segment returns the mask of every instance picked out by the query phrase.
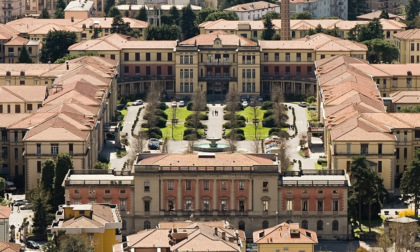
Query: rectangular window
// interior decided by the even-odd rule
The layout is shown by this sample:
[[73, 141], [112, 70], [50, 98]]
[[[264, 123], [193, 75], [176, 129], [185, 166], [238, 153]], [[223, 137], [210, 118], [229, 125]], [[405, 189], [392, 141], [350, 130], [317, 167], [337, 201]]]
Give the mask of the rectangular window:
[[396, 159], [399, 159], [400, 153], [400, 152], [399, 148], [396, 148]]
[[157, 61], [161, 61], [161, 53], [157, 53]]
[[415, 130], [414, 134], [415, 132], [415, 138], [418, 139], [420, 138], [420, 130]]
[[173, 70], [172, 66], [168, 66], [168, 75], [173, 75]]
[[269, 182], [265, 181], [263, 183], [263, 191], [268, 191], [268, 183]]
[[207, 191], [209, 190], [209, 184], [210, 184], [209, 180], [204, 180], [203, 183], [203, 189]]
[[193, 56], [191, 54], [190, 59], [190, 64], [193, 64]]
[[41, 144], [37, 144], [37, 155], [41, 155]]
[[115, 60], [115, 54], [111, 54], [110, 57], [112, 60]]
[[150, 212], [150, 201], [144, 201], [144, 211], [146, 212]]
[[349, 143], [346, 144], [347, 148], [347, 154], [350, 154], [351, 152], [351, 144]]
[[129, 66], [124, 66], [124, 72], [125, 74], [129, 74]]
[[51, 144], [51, 155], [58, 155], [59, 149], [58, 144]]
[[110, 194], [110, 190], [108, 189], [107, 189], [103, 192], [106, 194]]
[[268, 53], [264, 53], [264, 61], [267, 62], [268, 60]]
[[129, 61], [129, 53], [124, 53], [124, 61]]
[[367, 155], [368, 153], [368, 144], [361, 144], [361, 154], [363, 155]]
[[243, 200], [239, 200], [239, 211], [243, 211], [241, 212], [245, 211], [245, 201]]
[[301, 68], [302, 67], [298, 66], [296, 68], [296, 76], [301, 76]]
[[169, 180], [167, 186], [168, 190], [173, 190], [174, 186], [174, 181], [173, 180]]
[[221, 183], [221, 190], [227, 190], [227, 181], [226, 180], [222, 180]]
[[146, 53], [146, 61], [151, 61], [150, 53]]
[[18, 142], [18, 131], [14, 131], [14, 142]]
[[290, 62], [290, 53], [286, 53], [286, 62]]
[[298, 62], [302, 61], [301, 60], [301, 53], [297, 53], [296, 56], [297, 63]]
[[307, 61], [312, 61], [312, 53], [307, 53]]
[[378, 173], [382, 173], [382, 161], [378, 161]]
[[183, 63], [184, 59], [183, 61], [184, 58], [181, 54], [180, 59], [180, 64], [184, 64]]
[[293, 209], [293, 200], [287, 200], [286, 205], [286, 210], [288, 211], [292, 211]]
[[317, 211], [323, 211], [323, 200], [317, 200]]
[[407, 159], [407, 148], [404, 148], [404, 159]]
[[0, 113], [3, 113], [3, 105], [0, 105]]
[[191, 180], [186, 180], [186, 190], [191, 190], [192, 189], [192, 185]]
[[173, 60], [172, 57], [172, 53], [168, 53], [167, 58], [168, 56], [168, 61], [172, 61]]
[[135, 61], [140, 61], [140, 53], [135, 53]]
[[333, 211], [335, 212], [339, 211], [339, 201], [337, 200], [333, 200]]
[[286, 66], [285, 70], [285, 74], [286, 76], [290, 76], [290, 66]]
[[21, 113], [20, 106], [21, 105], [15, 105], [15, 113]]
[[411, 51], [414, 51], [415, 49], [415, 44], [413, 43], [411, 43]]
[[168, 200], [168, 211], [174, 211], [175, 209], [174, 201], [172, 200]]
[[302, 210], [303, 212], [307, 212], [308, 210], [308, 200], [307, 199], [303, 199], [302, 202]]
[[189, 56], [184, 56], [184, 64], [189, 64]]
[[150, 66], [146, 66], [146, 75], [149, 76], [151, 75], [151, 67]]
[[14, 151], [15, 160], [19, 159], [18, 158], [18, 148], [15, 148]]
[[239, 181], [239, 190], [245, 190], [245, 181]]
[[144, 184], [144, 192], [149, 192], [150, 190], [150, 182], [149, 181], [145, 181]]
[[135, 66], [135, 73], [136, 75], [140, 75], [140, 66]]
[[209, 211], [210, 209], [210, 200], [208, 199], [204, 199], [203, 202], [203, 210], [205, 211]]
[[32, 104], [27, 104], [27, 111], [29, 114], [31, 110], [32, 112], [32, 107], [33, 109]]
[[190, 69], [190, 78], [193, 78], [193, 69]]
[[120, 199], [120, 206], [119, 210], [122, 211], [126, 211], [126, 199]]
[[37, 173], [41, 173], [41, 168], [42, 164], [41, 161], [37, 161]]
[[227, 200], [226, 199], [222, 199], [221, 202], [221, 211], [227, 211], [228, 210], [227, 205]]
[[69, 144], [69, 155], [73, 155], [73, 144]]
[[264, 212], [268, 211], [269, 207], [269, 202], [267, 200], [263, 200], [262, 204], [263, 202], [263, 210]]
[[382, 154], [382, 144], [378, 144], [378, 154]]
[[275, 61], [278, 62], [279, 60], [279, 53], [275, 53]]
[[162, 73], [161, 68], [161, 66], [157, 66], [157, 74], [159, 77]]

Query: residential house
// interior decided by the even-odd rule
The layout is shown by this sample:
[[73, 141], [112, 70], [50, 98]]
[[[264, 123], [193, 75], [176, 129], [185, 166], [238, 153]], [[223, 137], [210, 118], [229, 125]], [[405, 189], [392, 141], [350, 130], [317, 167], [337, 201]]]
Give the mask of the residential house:
[[224, 11], [231, 11], [236, 13], [240, 21], [249, 20], [261, 20], [263, 15], [264, 15], [269, 12], [275, 12], [280, 13], [280, 5], [263, 1], [256, 1], [258, 2], [253, 2], [235, 5], [228, 8], [224, 9]]
[[65, 231], [66, 235], [82, 235], [93, 247], [95, 252], [112, 252], [112, 246], [122, 241], [122, 236], [119, 230], [122, 228], [122, 224], [118, 209], [115, 205], [105, 204], [97, 204], [75, 205], [65, 204], [67, 205], [61, 205], [58, 210], [50, 228], [51, 232]]
[[33, 40], [29, 40], [19, 36], [17, 36], [4, 44], [4, 56], [5, 62], [10, 63], [18, 63], [18, 61], [22, 47], [25, 46], [28, 53], [33, 63], [38, 63], [42, 44], [38, 41]]
[[[383, 11], [381, 10], [375, 10], [369, 13], [364, 14], [357, 16], [357, 20], [363, 20], [370, 21], [376, 18], [382, 18], [380, 17]], [[403, 21], [403, 17], [392, 13], [388, 13], [389, 19], [393, 20], [402, 21]]]
[[318, 242], [317, 233], [308, 229], [300, 228], [298, 223], [290, 223], [284, 222], [273, 227], [268, 228], [256, 231], [253, 234], [253, 243], [257, 244], [258, 248], [257, 251], [260, 252], [264, 251], [265, 252], [285, 251], [298, 252], [304, 251], [311, 252], [315, 251], [314, 247]]
[[68, 3], [68, 4], [64, 10], [65, 19], [72, 19], [70, 18], [77, 19], [85, 19], [91, 17], [95, 12], [94, 7], [94, 3], [95, 2], [86, 0], [82, 1], [76, 1], [76, 0]]

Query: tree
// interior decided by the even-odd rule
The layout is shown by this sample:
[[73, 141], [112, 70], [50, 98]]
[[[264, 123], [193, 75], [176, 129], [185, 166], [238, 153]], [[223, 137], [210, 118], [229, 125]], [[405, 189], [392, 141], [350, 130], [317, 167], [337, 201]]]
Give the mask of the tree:
[[64, 187], [63, 189], [62, 184], [67, 173], [70, 169], [73, 169], [73, 164], [70, 155], [66, 153], [60, 153], [57, 157], [56, 163], [55, 176], [54, 186], [53, 197], [53, 206], [54, 210], [57, 210], [59, 205], [64, 204], [65, 200], [64, 196], [65, 192]]
[[210, 14], [215, 13], [213, 12], [217, 12], [217, 10], [212, 8], [202, 8], [197, 14], [196, 20], [198, 24], [200, 24], [204, 22]]
[[415, 156], [413, 160], [409, 164], [407, 168], [404, 172], [401, 181], [400, 188], [402, 193], [405, 200], [408, 200], [414, 203], [415, 216], [418, 217], [418, 211], [420, 200], [420, 184], [418, 180], [420, 173], [420, 150], [416, 150]]
[[104, 162], [97, 161], [94, 165], [93, 167], [94, 169], [103, 170], [108, 170], [108, 163], [104, 163]]
[[55, 164], [54, 160], [50, 159], [47, 159], [42, 165], [41, 185], [43, 190], [52, 192], [54, 188]]
[[377, 39], [384, 39], [384, 35], [382, 26], [379, 19], [375, 18], [366, 25], [357, 25], [349, 31], [348, 39], [356, 41], [361, 42], [368, 40]]
[[273, 11], [269, 11], [271, 12], [267, 12], [264, 16], [263, 14], [262, 19], [267, 19], [265, 18], [270, 17], [271, 19], [272, 20], [277, 19], [281, 19], [281, 13], [280, 13]]
[[87, 51], [87, 52], [79, 54], [71, 53], [67, 54], [63, 57], [58, 59], [55, 61], [54, 60], [54, 64], [62, 64], [66, 62], [67, 61], [77, 58], [87, 56], [99, 56], [99, 54], [97, 52], [93, 51]]
[[117, 33], [126, 35], [130, 30], [131, 32], [130, 23], [128, 22], [124, 22], [123, 18], [119, 15], [114, 17], [111, 26], [111, 33]]
[[34, 234], [44, 235], [46, 233], [47, 227], [50, 223], [49, 222], [48, 213], [51, 209], [51, 207], [48, 203], [50, 200], [50, 195], [47, 191], [43, 190], [41, 186], [39, 186], [33, 189], [32, 189], [30, 193], [32, 202], [34, 203], [33, 230]]
[[61, 246], [60, 252], [93, 252], [94, 250], [92, 246], [89, 243], [84, 236], [80, 235], [66, 235], [66, 237]]
[[169, 11], [169, 15], [170, 17], [173, 22], [172, 24], [179, 26], [180, 24], [180, 14], [176, 6], [172, 6]]
[[110, 10], [115, 4], [115, 0], [106, 0], [105, 2], [104, 11], [105, 15], [106, 13], [107, 15]]
[[147, 10], [144, 4], [136, 14], [135, 19], [140, 20], [147, 22], [148, 19]]
[[160, 26], [149, 25], [146, 29], [145, 34], [145, 39], [148, 40], [174, 40], [179, 39], [180, 33], [179, 27], [175, 25], [170, 26], [166, 24], [164, 24]]
[[18, 62], [16, 63], [33, 63], [32, 59], [30, 57], [25, 45], [24, 44], [19, 54]]
[[205, 111], [206, 109], [206, 99], [204, 91], [200, 90], [201, 89], [196, 89], [193, 95], [192, 100], [193, 104], [192, 106], [193, 114], [192, 119], [193, 123], [193, 127], [195, 130], [195, 132], [198, 132], [199, 126], [201, 122], [200, 123], [200, 119], [201, 111]]
[[392, 245], [392, 243], [388, 235], [384, 234], [377, 236], [377, 241], [380, 248], [385, 252], [389, 251], [388, 250]]
[[239, 19], [236, 13], [231, 11], [215, 11], [217, 12], [210, 13], [205, 20], [206, 21], [213, 21], [221, 19], [230, 20], [239, 20]]
[[420, 113], [420, 106], [416, 106], [414, 107], [409, 107], [403, 108], [398, 112], [405, 113]]
[[231, 89], [230, 88], [226, 96], [226, 112], [230, 115], [229, 118], [230, 118], [231, 130], [228, 137], [228, 141], [230, 146], [230, 150], [232, 153], [236, 150], [237, 136], [236, 132], [237, 122], [237, 117], [236, 112], [238, 111], [238, 107], [240, 99], [238, 90], [235, 88]]
[[412, 21], [413, 20], [418, 16], [419, 16], [420, 12], [420, 1], [418, 0], [409, 0], [405, 7], [406, 20], [408, 21]]
[[349, 20], [356, 20], [357, 18], [357, 16], [367, 13], [369, 11], [368, 8], [367, 0], [349, 0], [348, 3], [349, 8], [348, 9], [348, 16]]
[[380, 15], [379, 18], [380, 19], [389, 19], [389, 15], [387, 11], [388, 10], [383, 10]]
[[45, 8], [44, 7], [39, 17], [39, 19], [49, 19], [50, 17], [50, 16], [47, 9]]
[[66, 7], [66, 2], [65, 4], [64, 0], [58, 0], [57, 2], [56, 9], [54, 13], [54, 18], [59, 19], [63, 19], [65, 15], [64, 16], [64, 11]]
[[396, 45], [382, 39], [374, 39], [362, 42], [364, 44], [368, 47], [367, 56], [367, 60], [371, 63], [393, 63], [393, 62], [398, 60], [399, 56], [399, 50]]
[[121, 14], [117, 7], [115, 6], [113, 6], [109, 11], [107, 16], [110, 17], [114, 17], [121, 16]]
[[303, 12], [298, 12], [292, 15], [291, 18], [292, 19], [312, 19], [312, 15], [311, 12], [305, 11]]
[[265, 40], [272, 40], [275, 33], [274, 25], [273, 24], [270, 17], [269, 16], [264, 19], [264, 26], [265, 28], [262, 33], [262, 39]]
[[[351, 168], [351, 180], [352, 184], [350, 192], [354, 194], [358, 201], [349, 200], [349, 204], [357, 202], [357, 208], [355, 207], [357, 214], [357, 218], [361, 226], [362, 213], [363, 211], [368, 219], [369, 232], [371, 232], [371, 216], [377, 216], [380, 211], [380, 207], [387, 193], [383, 185], [383, 181], [369, 165], [368, 161], [367, 161], [365, 156], [355, 156], [352, 161]], [[379, 205], [379, 207], [376, 206], [372, 211], [372, 204]], [[367, 214], [365, 213], [367, 208]], [[356, 218], [354, 215], [353, 218]]]
[[197, 35], [198, 33], [198, 28], [195, 23], [196, 18], [196, 14], [193, 11], [190, 4], [188, 4], [188, 5], [182, 8], [181, 26], [182, 36], [182, 40], [185, 40]]
[[54, 62], [58, 59], [61, 58], [67, 54], [69, 46], [75, 44], [77, 40], [76, 33], [72, 32], [65, 31], [59, 30], [54, 30], [48, 32], [44, 43], [41, 52], [40, 61], [44, 63], [50, 62]]

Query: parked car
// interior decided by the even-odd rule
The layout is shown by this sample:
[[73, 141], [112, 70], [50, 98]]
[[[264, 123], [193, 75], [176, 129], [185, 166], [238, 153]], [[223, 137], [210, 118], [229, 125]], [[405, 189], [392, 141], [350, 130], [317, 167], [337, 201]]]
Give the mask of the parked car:
[[18, 199], [20, 200], [14, 200], [13, 203], [14, 206], [21, 206], [27, 203], [27, 201], [23, 199]]
[[29, 248], [34, 249], [38, 249], [40, 248], [39, 244], [34, 241], [27, 241], [26, 243], [26, 247]]
[[121, 110], [125, 108], [125, 104], [118, 104], [116, 108], [117, 110]]
[[140, 99], [135, 101], [131, 104], [134, 106], [144, 105], [142, 104], [144, 103], [143, 100]]
[[156, 138], [150, 138], [149, 141], [149, 143], [156, 143], [158, 145], [162, 145], [163, 143], [163, 141]]
[[12, 192], [12, 193], [16, 191], [16, 188], [13, 182], [7, 181], [5, 181], [5, 191], [8, 192]]
[[20, 207], [21, 210], [26, 210], [33, 209], [33, 207], [34, 207], [32, 203], [27, 203], [21, 206]]
[[242, 102], [242, 106], [245, 107], [249, 106], [248, 105], [248, 102], [246, 100]]
[[183, 100], [179, 101], [179, 107], [184, 107], [185, 105]]
[[171, 103], [171, 107], [177, 107], [177, 103], [178, 102], [174, 101]]
[[300, 101], [299, 106], [303, 107], [307, 107], [307, 103], [305, 102], [301, 102]]
[[155, 142], [149, 142], [148, 147], [150, 150], [159, 150], [160, 148], [159, 144], [158, 144]]

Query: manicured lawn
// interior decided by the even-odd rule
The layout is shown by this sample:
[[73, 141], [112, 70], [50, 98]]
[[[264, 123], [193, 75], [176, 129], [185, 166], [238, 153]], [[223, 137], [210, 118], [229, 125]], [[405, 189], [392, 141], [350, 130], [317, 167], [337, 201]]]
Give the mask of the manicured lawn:
[[[176, 110], [176, 118], [177, 118], [179, 122], [185, 122], [186, 117], [191, 114], [192, 114], [193, 111], [188, 111], [186, 107], [178, 107]], [[168, 120], [169, 122], [172, 120], [173, 108], [169, 108], [164, 111], [168, 116]]]
[[[252, 107], [247, 107], [242, 111], [240, 111], [236, 114], [244, 116], [246, 118], [248, 122], [253, 122], [254, 116], [254, 108]], [[261, 123], [262, 119], [263, 121], [263, 116], [266, 111], [267, 110], [262, 110], [261, 107], [258, 106], [257, 109], [257, 117]]]
[[309, 109], [306, 110], [307, 116], [307, 120], [310, 121], [318, 121], [318, 118], [316, 110], [307, 110]]
[[127, 109], [124, 109], [120, 111], [122, 113], [120, 114], [124, 116], [123, 117], [122, 121], [124, 121], [127, 113]]
[[[240, 128], [244, 130], [245, 138], [247, 140], [255, 140], [255, 128], [253, 124], [247, 124], [246, 127], [242, 128]], [[262, 127], [262, 125], [258, 125], [257, 132], [257, 139], [263, 139], [267, 137], [268, 137], [268, 133], [270, 129], [271, 128]]]
[[[185, 129], [186, 129], [183, 123], [182, 124], [178, 124], [174, 126], [174, 134], [173, 132], [174, 137], [173, 139], [178, 140], [183, 140], [183, 134]], [[163, 137], [167, 137], [168, 139], [172, 139], [172, 124], [167, 124], [167, 127], [162, 129], [161, 128]]]

